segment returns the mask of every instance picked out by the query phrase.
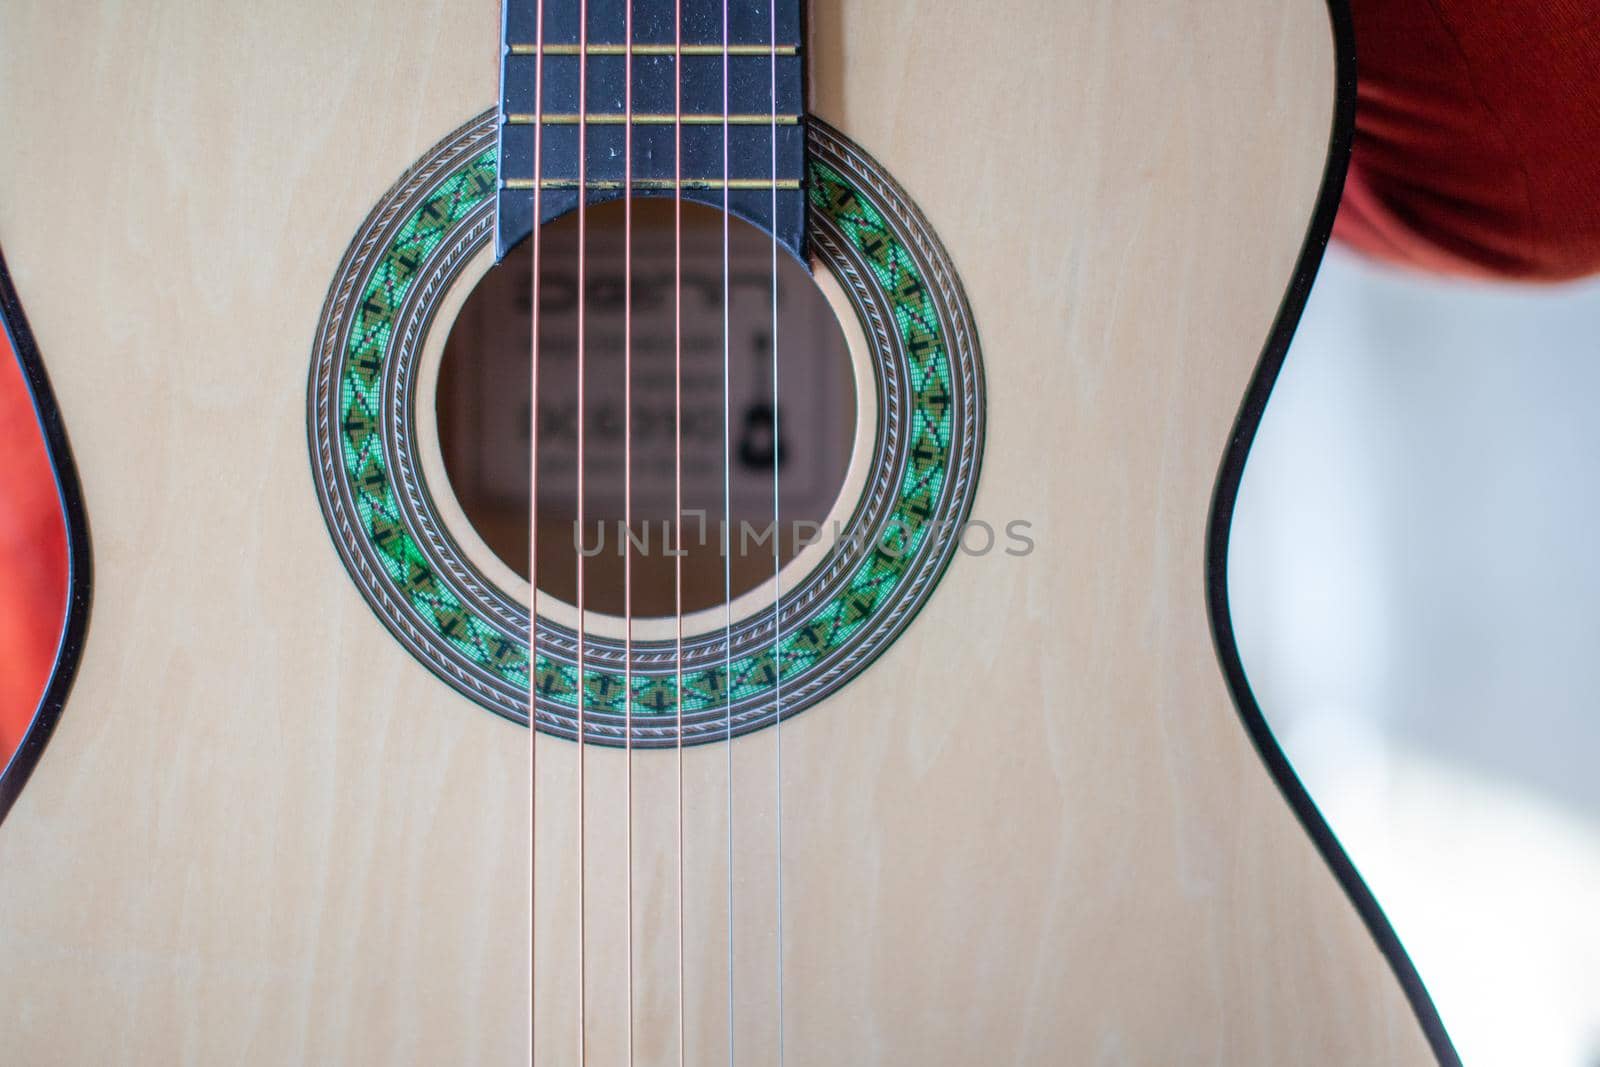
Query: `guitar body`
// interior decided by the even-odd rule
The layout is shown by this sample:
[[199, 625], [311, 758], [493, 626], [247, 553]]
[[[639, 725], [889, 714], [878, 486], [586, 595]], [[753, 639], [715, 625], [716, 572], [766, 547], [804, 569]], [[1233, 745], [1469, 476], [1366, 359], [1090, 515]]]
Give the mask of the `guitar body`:
[[94, 541], [93, 621], [56, 732], [0, 830], [0, 1013], [9, 1063], [577, 1063], [581, 1011], [592, 1063], [678, 1062], [680, 989], [688, 1063], [777, 1061], [781, 945], [783, 1052], [790, 1063], [1426, 1063], [1431, 1052], [1399, 980], [1241, 729], [1208, 619], [1207, 527], [1220, 458], [1292, 277], [1322, 188], [1336, 97], [1334, 38], [1320, 0], [1282, 4], [816, 1], [809, 15], [810, 110], [872, 156], [915, 202], [959, 273], [984, 356], [985, 434], [973, 515], [1031, 521], [1036, 550], [1021, 559], [956, 557], [907, 629], [850, 683], [781, 726], [685, 750], [682, 851], [672, 752], [634, 752], [630, 866], [624, 750], [585, 745], [583, 878], [577, 868], [579, 745], [507, 721], [444, 686], [375, 618], [333, 547], [307, 451], [307, 362], [339, 265], [372, 207], [429, 148], [497, 102], [499, 7], [494, 1], [243, 5], [160, 1], [141, 6], [8, 2], [0, 19], [0, 242], [68, 429]]

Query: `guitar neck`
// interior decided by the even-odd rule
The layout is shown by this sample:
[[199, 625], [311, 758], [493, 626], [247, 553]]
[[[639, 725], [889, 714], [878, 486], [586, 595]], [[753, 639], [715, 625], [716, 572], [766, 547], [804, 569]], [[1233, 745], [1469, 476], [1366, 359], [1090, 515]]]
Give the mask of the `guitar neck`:
[[801, 182], [805, 166], [803, 50], [799, 0], [760, 0], [728, 9], [713, 0], [505, 0], [500, 111], [500, 186], [497, 216], [497, 256], [502, 256], [532, 231], [536, 197], [541, 223], [574, 209], [581, 189], [590, 203], [620, 197], [627, 180], [636, 195], [671, 196], [677, 187], [685, 198], [732, 211], [771, 232], [797, 257], [805, 247], [805, 205]]

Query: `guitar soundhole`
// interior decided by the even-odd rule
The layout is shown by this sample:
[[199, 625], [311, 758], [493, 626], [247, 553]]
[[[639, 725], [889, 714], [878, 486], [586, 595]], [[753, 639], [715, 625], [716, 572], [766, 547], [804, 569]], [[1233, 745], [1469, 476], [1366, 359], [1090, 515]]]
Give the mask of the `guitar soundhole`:
[[[578, 417], [578, 226], [572, 213], [543, 227], [541, 243], [536, 583], [541, 593], [576, 605], [579, 567], [583, 567], [585, 610], [613, 616], [674, 616], [680, 550], [684, 614], [721, 606], [773, 578], [775, 544], [782, 565], [808, 545], [832, 541], [829, 518], [847, 478], [858, 420], [855, 372], [848, 343], [830, 302], [801, 265], [780, 249], [778, 256], [777, 405], [773, 405], [772, 246], [770, 235], [730, 217], [727, 262], [727, 348], [724, 352], [723, 213], [694, 203], [683, 203], [681, 331], [676, 324], [673, 203], [640, 197], [633, 206], [632, 397], [624, 395], [624, 207], [616, 200], [589, 209], [583, 298], [586, 324], [583, 358], [585, 424], [580, 457]], [[529, 570], [531, 241], [525, 241], [477, 283], [453, 325], [442, 358], [436, 402], [441, 450], [451, 489], [472, 528], [497, 558], [526, 579]], [[625, 528], [625, 425], [632, 416], [631, 526]], [[632, 604], [625, 599], [624, 545], [632, 561]], [[773, 521], [774, 462], [779, 485], [778, 522]], [[578, 507], [580, 458], [583, 476], [582, 527]], [[681, 336], [681, 405], [676, 395]], [[681, 482], [676, 446], [681, 432]]]

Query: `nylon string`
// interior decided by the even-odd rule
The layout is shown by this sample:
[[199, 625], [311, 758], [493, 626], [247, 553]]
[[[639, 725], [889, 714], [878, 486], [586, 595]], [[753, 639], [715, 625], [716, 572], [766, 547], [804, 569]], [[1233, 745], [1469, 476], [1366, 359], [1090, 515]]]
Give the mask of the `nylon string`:
[[538, 0], [536, 11], [534, 162], [530, 335], [531, 382], [530, 386], [529, 505], [528, 703], [529, 725], [529, 822], [531, 838], [529, 852], [530, 921], [529, 940], [530, 988], [529, 1036], [530, 1062], [536, 1046], [537, 968], [536, 960], [537, 894], [537, 739], [538, 735], [536, 686], [537, 550], [537, 454], [539, 379], [539, 328], [542, 197], [541, 193], [542, 153], [544, 0]]
[[586, 331], [587, 126], [588, 0], [580, 0], [579, 23], [579, 161], [577, 213], [578, 218], [576, 365], [577, 454], [576, 559], [576, 606], [578, 617], [577, 664], [577, 782], [578, 806], [577, 846], [579, 893], [577, 905], [578, 963], [578, 1062], [581, 1067], [587, 1063], [586, 1004], [586, 775], [585, 564], [581, 548], [585, 519]]
[[781, 439], [779, 419], [778, 241], [777, 58], [777, 0], [769, 0], [770, 81], [769, 92], [771, 108], [770, 148], [771, 154], [771, 276], [770, 367], [772, 439], [773, 619], [774, 709], [775, 752], [774, 773], [776, 855], [777, 1025], [777, 1062], [781, 1067], [784, 1057], [784, 924], [783, 867], [783, 780], [781, 652], [781, 590], [780, 459]]
[[730, 67], [729, 12], [728, 0], [724, 0], [722, 7], [722, 156], [723, 182], [722, 248], [723, 432], [723, 537], [725, 638], [724, 645], [724, 693], [726, 721], [725, 752], [727, 783], [727, 985], [728, 1061], [731, 1067], [735, 1059], [734, 985], [734, 798], [732, 740], [731, 563], [732, 541], [731, 514], [731, 424], [730, 371], [731, 342], [730, 325], [731, 282], [730, 259]]
[[627, 1056], [630, 1067], [634, 1062], [634, 1011], [633, 836], [633, 756], [632, 615], [632, 548], [631, 543], [632, 489], [632, 412], [633, 268], [632, 264], [633, 186], [632, 150], [633, 144], [633, 1], [628, 0], [625, 6], [624, 81], [624, 346], [624, 592], [625, 824], [627, 997]]
[[686, 1015], [684, 973], [684, 773], [683, 718], [683, 569], [682, 542], [683, 512], [682, 473], [682, 58], [682, 0], [675, 0], [674, 37], [674, 299], [674, 439], [675, 619], [676, 631], [675, 652], [676, 771], [677, 990], [678, 1060], [680, 1067], [686, 1064]]

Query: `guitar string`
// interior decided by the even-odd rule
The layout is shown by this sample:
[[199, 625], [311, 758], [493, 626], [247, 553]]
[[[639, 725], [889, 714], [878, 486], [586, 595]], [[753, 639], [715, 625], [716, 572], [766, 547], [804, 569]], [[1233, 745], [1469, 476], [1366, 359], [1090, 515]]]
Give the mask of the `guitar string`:
[[776, 853], [777, 1061], [781, 1067], [784, 1057], [784, 924], [783, 867], [783, 778], [781, 653], [780, 456], [779, 392], [778, 253], [778, 193], [777, 0], [769, 0], [769, 39], [771, 44], [769, 97], [771, 106], [770, 157], [772, 184], [770, 206], [771, 238], [771, 293], [770, 358], [772, 477], [774, 729], [775, 739], [774, 780]]
[[674, 562], [676, 646], [675, 652], [677, 883], [677, 990], [678, 1060], [680, 1067], [686, 1064], [686, 1016], [684, 972], [684, 772], [683, 717], [683, 590], [682, 387], [682, 83], [683, 79], [682, 0], [675, 0], [674, 9], [674, 217], [674, 508], [675, 548]]
[[633, 824], [633, 771], [632, 574], [632, 355], [633, 333], [633, 173], [632, 158], [633, 136], [633, 0], [626, 0], [624, 34], [624, 169], [623, 188], [624, 214], [624, 479], [623, 557], [624, 569], [624, 621], [625, 817], [626, 984], [628, 997], [626, 1039], [628, 1065], [634, 1065], [634, 1021]]
[[529, 822], [530, 830], [529, 865], [530, 917], [529, 940], [530, 986], [529, 1037], [530, 1064], [536, 1053], [537, 979], [536, 949], [537, 905], [537, 740], [538, 736], [536, 683], [537, 555], [537, 447], [540, 349], [539, 326], [541, 255], [542, 178], [543, 52], [545, 0], [537, 0], [535, 28], [536, 52], [534, 66], [535, 113], [533, 165], [532, 260], [530, 291], [530, 364], [531, 378], [529, 402], [529, 590], [528, 619], [529, 749]]
[[[586, 335], [587, 123], [578, 123], [578, 185], [577, 210], [578, 232], [577, 270], [576, 387], [577, 462], [576, 501], [576, 607], [578, 619], [577, 662], [577, 848], [579, 893], [577, 904], [578, 964], [578, 1062], [581, 1067], [587, 1063], [586, 1009], [587, 1005], [586, 925], [586, 778], [585, 565], [583, 551], [585, 507], [586, 382], [585, 377]], [[588, 0], [579, 0], [579, 114], [587, 114]]]
[[735, 1056], [734, 984], [734, 791], [732, 745], [732, 719], [733, 693], [731, 637], [731, 566], [732, 544], [731, 513], [731, 440], [730, 357], [731, 353], [730, 186], [730, 52], [728, 0], [722, 0], [722, 136], [723, 210], [722, 220], [723, 316], [723, 513], [724, 607], [725, 623], [724, 646], [725, 766], [727, 780], [727, 970], [728, 1060], [731, 1067]]

